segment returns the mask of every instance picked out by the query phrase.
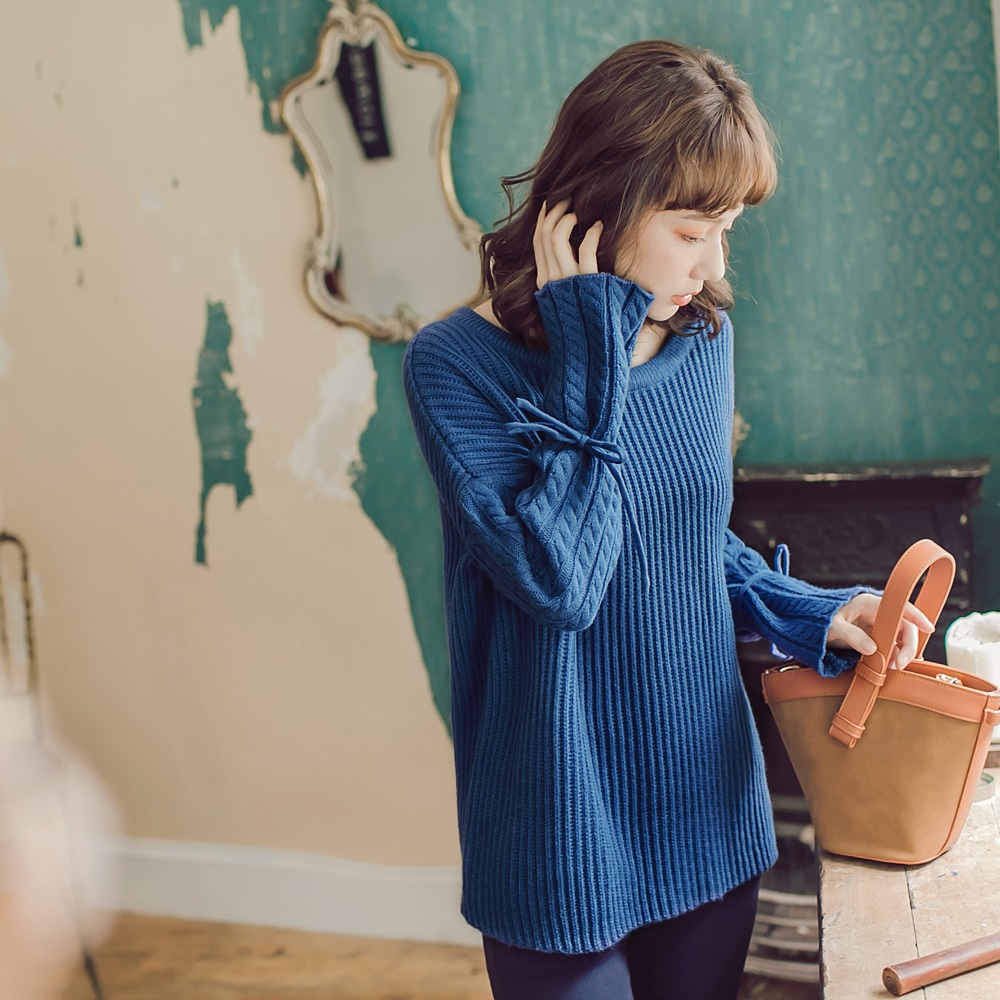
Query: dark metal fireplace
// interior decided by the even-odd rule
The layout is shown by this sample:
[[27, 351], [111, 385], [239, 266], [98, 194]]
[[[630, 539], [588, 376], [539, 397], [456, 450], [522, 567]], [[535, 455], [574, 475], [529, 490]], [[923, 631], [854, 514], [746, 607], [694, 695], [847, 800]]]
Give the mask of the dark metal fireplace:
[[[771, 564], [778, 543], [789, 546], [791, 574], [823, 587], [841, 587], [860, 583], [881, 588], [904, 549], [920, 538], [932, 538], [956, 557], [956, 581], [925, 655], [931, 660], [944, 661], [943, 634], [952, 621], [974, 610], [971, 510], [981, 497], [982, 480], [990, 468], [988, 460], [976, 458], [950, 462], [781, 468], [748, 466], [736, 468], [732, 530]], [[818, 975], [818, 944], [816, 863], [811, 824], [804, 799], [777, 730], [761, 694], [760, 673], [779, 662], [764, 642], [742, 644], [740, 665], [761, 736], [768, 773], [779, 844], [779, 862], [764, 878], [758, 915], [747, 971], [779, 978], [816, 982]]]

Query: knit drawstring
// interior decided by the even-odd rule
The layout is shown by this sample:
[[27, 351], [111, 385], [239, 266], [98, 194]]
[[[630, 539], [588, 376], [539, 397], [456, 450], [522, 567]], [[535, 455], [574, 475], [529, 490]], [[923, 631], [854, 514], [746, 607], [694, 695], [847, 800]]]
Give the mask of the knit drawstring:
[[779, 573], [786, 576], [789, 575], [790, 560], [789, 547], [785, 544], [781, 542], [776, 548], [774, 560], [774, 570]]
[[512, 421], [505, 424], [507, 432], [512, 435], [531, 432], [546, 433], [557, 440], [576, 445], [598, 458], [604, 460], [618, 485], [633, 537], [639, 552], [647, 593], [651, 586], [647, 555], [635, 514], [620, 467], [623, 459], [617, 442], [599, 440], [582, 433], [537, 407], [527, 399], [517, 397], [516, 404], [519, 410], [535, 417], [536, 421]]
[[[779, 573], [785, 576], [789, 576], [790, 562], [789, 546], [781, 542], [776, 548], [774, 559], [774, 570]], [[772, 643], [771, 648], [771, 654], [776, 657], [787, 660], [792, 658], [791, 656], [782, 652], [776, 645]]]

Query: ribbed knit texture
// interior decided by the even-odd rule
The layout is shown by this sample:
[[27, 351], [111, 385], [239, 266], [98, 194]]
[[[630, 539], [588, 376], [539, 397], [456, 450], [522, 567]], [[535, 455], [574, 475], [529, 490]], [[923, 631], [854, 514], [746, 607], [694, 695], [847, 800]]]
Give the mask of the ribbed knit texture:
[[826, 674], [836, 674], [856, 660], [824, 651], [832, 614], [862, 588], [826, 591], [776, 573], [726, 529], [732, 501], [730, 440], [733, 411], [732, 331], [728, 319], [718, 338], [671, 336], [655, 357], [630, 370], [629, 359], [652, 296], [631, 282], [602, 273], [549, 282], [537, 297], [550, 346], [547, 352], [523, 346], [467, 308], [424, 328], [404, 353], [404, 384], [416, 435], [440, 495], [463, 885], [462, 913], [473, 926], [505, 943], [545, 951], [580, 953], [605, 949], [638, 926], [689, 911], [769, 868], [777, 855], [763, 760], [736, 657], [736, 630], [752, 631]]

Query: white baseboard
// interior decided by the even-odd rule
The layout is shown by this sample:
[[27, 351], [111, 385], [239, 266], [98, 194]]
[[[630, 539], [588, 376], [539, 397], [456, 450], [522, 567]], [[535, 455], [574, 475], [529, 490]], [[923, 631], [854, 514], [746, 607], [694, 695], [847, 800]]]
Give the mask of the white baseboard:
[[481, 935], [466, 924], [460, 913], [461, 876], [458, 866], [410, 867], [380, 865], [283, 850], [152, 840], [106, 840], [102, 848], [117, 871], [116, 897], [90, 901], [99, 909], [358, 936], [481, 945]]

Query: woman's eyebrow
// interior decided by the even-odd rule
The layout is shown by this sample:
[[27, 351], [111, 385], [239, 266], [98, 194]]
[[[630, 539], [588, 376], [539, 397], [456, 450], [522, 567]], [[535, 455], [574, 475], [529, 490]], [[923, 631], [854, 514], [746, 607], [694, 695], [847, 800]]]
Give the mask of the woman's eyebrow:
[[[700, 212], [694, 211], [680, 214], [680, 219], [711, 223], [719, 220], [720, 216], [714, 216]], [[743, 213], [741, 208], [735, 217], [737, 218]]]

